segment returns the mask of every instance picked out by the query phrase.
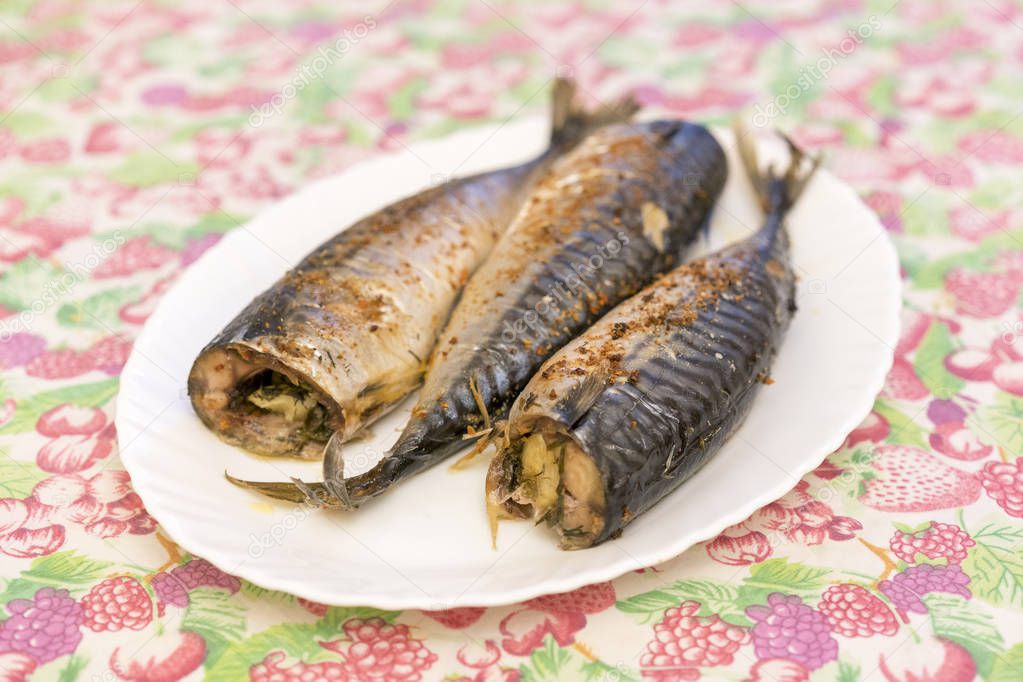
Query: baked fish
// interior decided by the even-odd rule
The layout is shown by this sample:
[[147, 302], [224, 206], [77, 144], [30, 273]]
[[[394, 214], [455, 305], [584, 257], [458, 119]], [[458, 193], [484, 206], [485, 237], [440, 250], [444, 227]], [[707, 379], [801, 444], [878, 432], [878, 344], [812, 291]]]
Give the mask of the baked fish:
[[727, 165], [722, 148], [706, 128], [690, 122], [663, 120], [601, 127], [574, 150], [557, 160], [536, 187], [491, 255], [470, 280], [432, 354], [423, 390], [404, 430], [384, 458], [369, 471], [344, 482], [340, 448], [328, 448], [324, 460], [324, 484], [253, 483], [248, 485], [269, 495], [290, 500], [306, 500], [348, 509], [446, 458], [466, 445], [463, 435], [480, 436], [492, 431], [493, 421], [505, 416], [513, 400], [543, 361], [613, 307], [678, 262], [681, 253], [698, 234], [726, 181]]
[[551, 140], [546, 152], [525, 164], [450, 181], [397, 202], [366, 217], [317, 248], [245, 308], [199, 354], [188, 377], [188, 390], [194, 409], [204, 424], [226, 441], [262, 455], [319, 458], [330, 438], [343, 443], [421, 384], [424, 365], [462, 287], [492, 249], [542, 172], [597, 126], [629, 119], [638, 108], [630, 98], [588, 113], [573, 102], [575, 87], [570, 81], [557, 80], [553, 92]]
[[626, 525], [700, 470], [743, 421], [761, 383], [769, 383], [768, 371], [796, 308], [795, 281], [784, 219], [815, 168], [790, 142], [792, 157], [783, 177], [759, 169], [749, 138], [738, 134], [743, 161], [766, 215], [762, 226], [753, 236], [679, 267], [617, 307], [548, 360], [523, 390], [510, 411], [504, 444], [490, 464], [486, 482], [487, 505], [494, 535], [498, 518], [516, 517], [544, 521], [556, 530], [562, 549], [586, 548], [618, 536]]

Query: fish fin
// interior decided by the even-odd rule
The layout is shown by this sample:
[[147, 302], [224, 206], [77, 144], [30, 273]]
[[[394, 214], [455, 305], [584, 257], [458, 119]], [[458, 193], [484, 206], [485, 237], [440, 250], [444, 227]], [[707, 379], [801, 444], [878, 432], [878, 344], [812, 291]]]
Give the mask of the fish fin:
[[574, 80], [560, 77], [555, 80], [552, 95], [551, 147], [573, 147], [594, 130], [604, 125], [628, 121], [641, 107], [631, 94], [591, 109], [586, 109], [577, 100], [578, 88]]
[[341, 446], [342, 436], [341, 431], [335, 431], [330, 438], [324, 448], [323, 465], [323, 473], [324, 477], [323, 486], [338, 502], [338, 506], [345, 509], [350, 509], [354, 508], [344, 480], [344, 463]]
[[766, 214], [784, 214], [795, 203], [820, 164], [820, 156], [810, 156], [782, 132], [777, 133], [785, 142], [789, 150], [789, 161], [784, 173], [779, 176], [773, 166], [761, 167], [757, 153], [755, 135], [737, 118], [733, 123], [733, 129], [742, 164], [755, 191], [759, 204]]
[[560, 417], [568, 425], [574, 425], [590, 409], [606, 387], [608, 379], [608, 373], [605, 367], [600, 367], [590, 373], [567, 392], [563, 398], [564, 407], [560, 412]]
[[322, 484], [303, 484], [299, 486], [295, 482], [251, 481], [236, 478], [225, 472], [225, 478], [234, 485], [248, 490], [252, 490], [272, 498], [297, 503], [302, 503], [310, 501], [309, 494], [303, 487], [308, 488], [314, 492], [318, 492], [317, 488], [322, 488]]

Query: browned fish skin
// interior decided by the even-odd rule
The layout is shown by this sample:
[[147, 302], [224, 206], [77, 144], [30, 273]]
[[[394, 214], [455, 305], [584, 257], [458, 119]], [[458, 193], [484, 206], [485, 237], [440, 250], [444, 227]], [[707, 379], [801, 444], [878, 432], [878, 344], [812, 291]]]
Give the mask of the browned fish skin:
[[[573, 87], [562, 80], [556, 85], [552, 142], [546, 153], [526, 164], [451, 181], [400, 201], [365, 218], [321, 246], [248, 305], [199, 355], [187, 381], [193, 406], [204, 423], [226, 441], [265, 455], [318, 457], [332, 432], [345, 441], [384, 412], [420, 384], [424, 364], [461, 288], [490, 251], [516, 212], [534, 181], [546, 167], [596, 125], [627, 118], [635, 109], [630, 103], [587, 114], [569, 106]], [[284, 409], [264, 409], [270, 398], [283, 394]], [[258, 407], [249, 396], [258, 393], [262, 401]]]
[[[354, 502], [380, 494], [403, 479], [433, 465], [463, 447], [466, 429], [485, 425], [484, 410], [491, 419], [503, 416], [519, 391], [543, 360], [616, 304], [676, 262], [681, 251], [697, 235], [724, 184], [727, 168], [722, 149], [705, 127], [682, 121], [656, 121], [602, 128], [551, 168], [482, 268], [471, 279], [433, 353], [426, 383], [406, 428], [385, 458], [371, 470], [346, 482], [348, 494]], [[335, 502], [319, 488], [309, 488], [329, 504]], [[328, 465], [324, 479], [334, 479]]]
[[[566, 550], [588, 547], [617, 536], [627, 524], [693, 475], [721, 446], [749, 413], [758, 385], [767, 381], [769, 368], [795, 310], [795, 282], [783, 218], [808, 177], [792, 170], [786, 177], [758, 182], [767, 203], [767, 219], [758, 234], [676, 269], [619, 306], [552, 357], [525, 387], [509, 414], [508, 445], [492, 460], [487, 483], [488, 503], [505, 515], [543, 519], [555, 527]], [[540, 434], [552, 459], [561, 458], [557, 500], [541, 508], [529, 502], [531, 488], [522, 489], [520, 458], [526, 441]], [[794, 149], [793, 169], [798, 168], [800, 156]], [[576, 458], [570, 468], [568, 452]], [[583, 495], [568, 493], [573, 487]]]

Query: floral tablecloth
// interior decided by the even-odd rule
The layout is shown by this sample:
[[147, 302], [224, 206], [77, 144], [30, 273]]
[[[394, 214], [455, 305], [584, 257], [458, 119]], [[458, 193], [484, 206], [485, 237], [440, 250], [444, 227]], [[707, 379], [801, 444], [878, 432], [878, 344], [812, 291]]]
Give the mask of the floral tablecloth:
[[[1023, 284], [1023, 6], [1010, 0], [943, 2], [924, 0], [517, 2], [482, 0], [346, 3], [233, 0], [5, 1], [0, 9], [0, 571], [0, 677], [5, 680], [510, 680], [970, 680], [1023, 680], [1023, 327], [1017, 304]], [[366, 608], [332, 608], [257, 588], [178, 550], [146, 511], [120, 464], [112, 414], [119, 372], [147, 316], [184, 268], [225, 233], [294, 188], [380, 153], [469, 126], [543, 112], [553, 75], [574, 75], [589, 95], [602, 100], [633, 89], [647, 106], [669, 114], [725, 123], [741, 107], [755, 126], [783, 126], [807, 147], [828, 149], [828, 164], [877, 211], [898, 247], [905, 278], [903, 331], [892, 372], [874, 410], [843, 446], [785, 497], [673, 561], [614, 581], [503, 608], [389, 612]]]

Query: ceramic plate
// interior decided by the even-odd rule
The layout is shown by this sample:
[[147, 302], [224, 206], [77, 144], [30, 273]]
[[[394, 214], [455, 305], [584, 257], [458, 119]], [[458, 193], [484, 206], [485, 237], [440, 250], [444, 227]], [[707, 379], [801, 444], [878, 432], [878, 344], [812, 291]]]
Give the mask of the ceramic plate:
[[[185, 391], [186, 374], [199, 350], [240, 309], [315, 246], [355, 219], [450, 174], [466, 174], [523, 160], [541, 148], [547, 132], [544, 120], [528, 120], [499, 127], [479, 128], [373, 160], [308, 186], [227, 235], [184, 274], [148, 321], [123, 372], [116, 418], [123, 462], [147, 508], [176, 542], [227, 571], [261, 585], [329, 604], [368, 605], [393, 609], [505, 604], [604, 580], [667, 560], [784, 494], [837, 447], [868, 412], [891, 364], [898, 331], [900, 280], [896, 252], [877, 219], [850, 188], [825, 171], [819, 172], [788, 220], [799, 280], [798, 311], [772, 372], [774, 383], [762, 389], [745, 424], [707, 467], [627, 529], [622, 538], [588, 550], [562, 553], [549, 529], [526, 522], [502, 522], [497, 549], [491, 547], [483, 500], [484, 461], [456, 474], [439, 465], [354, 513], [330, 512], [266, 500], [226, 482], [224, 470], [245, 479], [276, 480], [292, 475], [319, 481], [318, 464], [257, 458], [221, 442], [194, 416]], [[695, 251], [704, 252], [747, 234], [760, 221], [751, 191], [730, 150], [732, 172], [708, 234]], [[411, 399], [372, 427], [370, 437], [347, 448], [347, 472], [365, 471], [394, 440], [411, 407]], [[769, 141], [761, 144], [768, 155], [779, 152]], [[728, 132], [719, 133], [725, 147], [733, 147]]]

